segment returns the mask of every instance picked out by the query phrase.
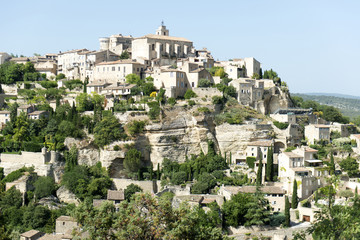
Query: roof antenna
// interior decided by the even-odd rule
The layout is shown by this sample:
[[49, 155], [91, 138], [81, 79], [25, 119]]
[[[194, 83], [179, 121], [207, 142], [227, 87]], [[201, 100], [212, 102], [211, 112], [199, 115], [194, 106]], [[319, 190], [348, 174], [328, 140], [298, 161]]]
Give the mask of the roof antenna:
[[161, 23], [161, 26], [164, 26], [164, 21], [162, 19]]

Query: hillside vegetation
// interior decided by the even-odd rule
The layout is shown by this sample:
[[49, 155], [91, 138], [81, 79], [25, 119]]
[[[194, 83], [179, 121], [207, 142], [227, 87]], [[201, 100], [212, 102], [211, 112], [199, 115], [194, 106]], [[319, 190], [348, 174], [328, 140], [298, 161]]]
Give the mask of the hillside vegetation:
[[355, 117], [360, 116], [360, 99], [350, 98], [337, 97], [333, 96], [315, 95], [311, 95], [295, 93], [296, 94], [292, 94], [292, 96], [300, 97], [305, 101], [309, 100], [318, 102], [319, 104], [332, 106], [338, 108], [344, 115], [349, 117], [350, 119], [354, 119]]

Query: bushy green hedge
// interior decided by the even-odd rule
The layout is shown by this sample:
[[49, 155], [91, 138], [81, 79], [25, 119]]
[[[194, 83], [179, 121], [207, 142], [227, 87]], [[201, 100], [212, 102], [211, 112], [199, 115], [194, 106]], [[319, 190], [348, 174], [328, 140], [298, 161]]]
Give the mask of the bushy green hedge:
[[25, 174], [23, 173], [27, 171], [32, 172], [33, 170], [33, 168], [28, 168], [24, 167], [22, 168], [21, 168], [12, 172], [5, 177], [2, 181], [4, 183], [8, 182], [12, 182], [18, 179]]
[[287, 128], [289, 125], [289, 123], [281, 123], [283, 122], [274, 121], [273, 124], [278, 128], [282, 130]]
[[184, 97], [186, 99], [190, 99], [196, 97], [197, 97], [196, 93], [194, 92], [190, 89], [188, 89], [185, 94]]

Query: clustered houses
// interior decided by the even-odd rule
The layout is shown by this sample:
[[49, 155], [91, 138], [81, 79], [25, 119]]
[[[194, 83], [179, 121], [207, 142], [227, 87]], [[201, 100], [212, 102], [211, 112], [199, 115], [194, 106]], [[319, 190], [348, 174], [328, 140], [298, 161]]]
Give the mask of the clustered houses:
[[283, 187], [289, 194], [293, 194], [292, 190], [294, 180], [297, 181], [298, 187], [298, 196], [300, 199], [304, 199], [308, 197], [314, 193], [318, 188], [322, 186], [321, 177], [328, 176], [328, 171], [324, 168], [322, 160], [316, 159], [315, 155], [318, 151], [309, 147], [302, 146], [304, 147], [299, 147], [294, 150], [290, 152], [283, 152], [279, 154], [278, 159], [278, 177], [279, 181], [283, 183]]

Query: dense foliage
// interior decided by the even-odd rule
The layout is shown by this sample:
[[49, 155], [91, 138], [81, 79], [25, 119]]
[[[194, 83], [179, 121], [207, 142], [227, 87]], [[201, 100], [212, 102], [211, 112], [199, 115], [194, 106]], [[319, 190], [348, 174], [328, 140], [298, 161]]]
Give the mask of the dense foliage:
[[25, 64], [18, 64], [14, 62], [9, 61], [4, 63], [0, 65], [0, 83], [5, 84], [12, 84], [16, 82], [23, 81], [35, 81], [39, 80], [41, 74], [36, 71], [33, 63], [29, 62]]

